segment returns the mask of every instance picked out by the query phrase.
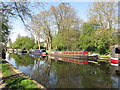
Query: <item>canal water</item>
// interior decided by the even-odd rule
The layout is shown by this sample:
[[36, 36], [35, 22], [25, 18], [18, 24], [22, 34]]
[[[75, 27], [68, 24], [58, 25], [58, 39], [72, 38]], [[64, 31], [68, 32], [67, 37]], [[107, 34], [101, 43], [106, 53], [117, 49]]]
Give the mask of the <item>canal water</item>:
[[[119, 84], [120, 78], [120, 73], [117, 73], [116, 68], [116, 67], [110, 65], [110, 63], [106, 62], [101, 62], [103, 61], [97, 62], [96, 60], [96, 62], [85, 60], [79, 60], [75, 62], [71, 61], [67, 59], [58, 58], [49, 56], [45, 57], [44, 57], [37, 55], [28, 54], [24, 55], [20, 54], [16, 54], [10, 53], [12, 54], [7, 53], [6, 58], [7, 61], [30, 77], [38, 82], [48, 88], [120, 88], [120, 82]], [[67, 61], [64, 61], [65, 60]]]

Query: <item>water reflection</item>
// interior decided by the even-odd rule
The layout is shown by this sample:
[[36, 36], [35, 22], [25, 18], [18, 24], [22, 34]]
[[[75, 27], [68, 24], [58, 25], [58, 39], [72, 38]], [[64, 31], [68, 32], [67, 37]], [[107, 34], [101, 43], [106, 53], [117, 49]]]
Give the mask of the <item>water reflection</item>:
[[79, 60], [60, 58], [55, 57], [47, 56], [49, 57], [44, 57], [37, 55], [33, 55], [27, 54], [29, 55], [24, 55], [10, 54], [7, 59], [10, 63], [11, 62], [10, 59], [13, 58], [17, 67], [27, 75], [28, 75], [45, 86], [49, 88], [109, 88], [120, 87], [119, 85], [118, 87], [119, 82], [118, 81], [116, 81], [120, 79], [120, 76], [118, 72], [116, 76], [116, 70], [115, 68], [110, 66], [110, 63], [106, 62], [94, 61], [98, 63], [92, 63], [91, 61], [85, 60]]
[[43, 56], [38, 54], [29, 54], [29, 56], [34, 57], [41, 58], [45, 58], [47, 56]]
[[35, 64], [34, 63], [34, 59], [29, 56], [30, 55], [23, 54], [19, 53], [21, 54], [10, 54], [10, 57], [8, 58], [14, 58], [15, 61], [17, 66], [19, 67], [22, 66], [27, 66]]

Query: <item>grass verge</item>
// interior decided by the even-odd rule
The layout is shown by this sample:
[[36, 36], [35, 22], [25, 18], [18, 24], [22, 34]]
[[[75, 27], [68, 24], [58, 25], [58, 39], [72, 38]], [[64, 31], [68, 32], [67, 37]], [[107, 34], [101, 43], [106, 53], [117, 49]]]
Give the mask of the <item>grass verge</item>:
[[15, 77], [8, 79], [4, 80], [5, 83], [7, 83], [6, 88], [8, 88], [12, 89], [12, 88], [16, 89], [20, 89], [33, 88], [37, 88], [37, 87], [32, 81], [32, 80], [27, 79], [23, 77]]
[[15, 74], [15, 73], [10, 66], [9, 66], [5, 63], [0, 63], [2, 67], [2, 73], [4, 77], [5, 77]]
[[20, 89], [33, 88], [38, 88], [36, 84], [31, 80], [21, 76], [14, 71], [7, 63], [6, 61], [5, 63], [5, 60], [0, 59], [0, 66], [2, 66], [2, 72], [3, 76], [2, 80], [3, 78], [3, 83], [6, 83], [6, 87], [4, 88], [14, 89], [12, 88], [16, 89]]

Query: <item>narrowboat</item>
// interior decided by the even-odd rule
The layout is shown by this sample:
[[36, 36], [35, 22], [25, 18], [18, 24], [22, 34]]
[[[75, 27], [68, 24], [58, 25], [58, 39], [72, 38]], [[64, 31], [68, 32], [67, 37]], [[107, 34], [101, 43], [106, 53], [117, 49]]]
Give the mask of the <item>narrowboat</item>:
[[29, 53], [39, 54], [43, 55], [47, 55], [46, 50], [44, 49], [39, 50], [35, 49], [31, 49], [30, 48]]
[[59, 56], [67, 58], [82, 59], [98, 59], [98, 55], [88, 55], [88, 51], [53, 51], [48, 54], [55, 56], [58, 56], [61, 57]]
[[116, 66], [120, 66], [120, 45], [115, 45], [110, 47], [111, 51], [111, 60], [110, 58], [111, 65]]

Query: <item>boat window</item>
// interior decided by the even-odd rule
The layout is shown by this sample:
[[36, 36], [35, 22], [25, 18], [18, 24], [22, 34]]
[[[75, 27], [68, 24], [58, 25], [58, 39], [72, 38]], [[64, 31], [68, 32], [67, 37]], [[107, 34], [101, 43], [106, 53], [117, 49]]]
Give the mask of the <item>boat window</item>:
[[120, 46], [119, 48], [115, 48], [115, 52], [116, 54], [120, 54]]

